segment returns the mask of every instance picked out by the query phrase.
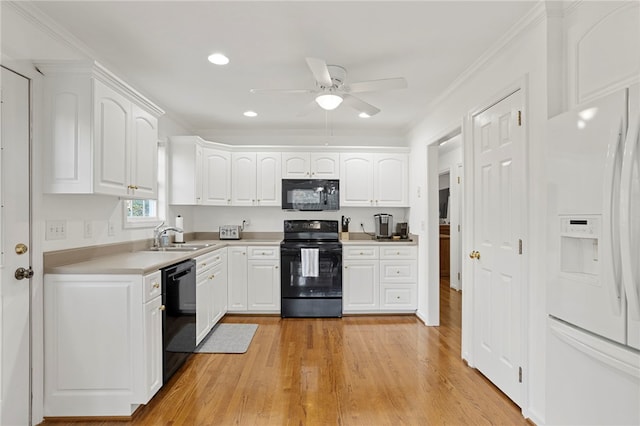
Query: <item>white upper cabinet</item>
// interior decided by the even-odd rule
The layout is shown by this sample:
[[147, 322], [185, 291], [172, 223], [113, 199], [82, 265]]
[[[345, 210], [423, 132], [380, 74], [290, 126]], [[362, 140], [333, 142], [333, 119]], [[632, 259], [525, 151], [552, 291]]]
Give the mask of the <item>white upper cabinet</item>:
[[199, 142], [199, 138], [187, 136], [189, 137], [174, 137], [170, 138], [169, 171], [169, 204], [176, 205], [197, 205], [202, 204], [202, 184], [203, 148]]
[[203, 147], [203, 157], [202, 174], [203, 178], [202, 195], [202, 204], [216, 206], [226, 206], [231, 205], [231, 153], [218, 149], [207, 147]]
[[45, 75], [44, 84], [45, 104], [44, 133], [49, 138], [45, 144], [43, 189], [48, 193], [92, 193], [112, 195], [129, 198], [157, 198], [157, 165], [158, 117], [164, 112], [96, 63], [62, 64], [47, 63], [38, 65]]
[[282, 178], [293, 179], [299, 178], [302, 179], [338, 179], [340, 176], [339, 154], [335, 153], [305, 152], [282, 152]]
[[280, 153], [276, 152], [266, 153], [237, 152], [232, 154], [232, 205], [237, 206], [280, 206], [281, 194], [281, 164]]
[[635, 83], [639, 81], [640, 71], [640, 28], [638, 21], [640, 14], [640, 5], [636, 2], [584, 2], [564, 16], [562, 26], [563, 31], [562, 38], [565, 42], [563, 59], [565, 72], [566, 92], [568, 96], [568, 108], [587, 102]]
[[340, 184], [341, 206], [370, 206], [403, 207], [408, 206], [408, 155], [403, 153], [347, 153], [341, 155], [341, 180]]
[[252, 206], [256, 204], [256, 189], [257, 185], [256, 176], [256, 153], [237, 152], [232, 154], [232, 204], [236, 206]]
[[409, 205], [408, 198], [408, 156], [405, 154], [374, 154], [373, 159], [374, 195], [375, 206], [398, 207], [405, 207]]

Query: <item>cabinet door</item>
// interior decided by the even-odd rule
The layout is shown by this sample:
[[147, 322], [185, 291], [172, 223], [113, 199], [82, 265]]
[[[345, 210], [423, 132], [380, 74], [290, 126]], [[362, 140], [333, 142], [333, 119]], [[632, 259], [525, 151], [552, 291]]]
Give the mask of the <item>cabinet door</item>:
[[121, 196], [128, 196], [130, 153], [129, 145], [131, 141], [130, 119], [131, 103], [122, 95], [98, 81], [94, 82], [94, 132], [95, 150], [94, 154], [95, 174], [95, 191], [99, 193]]
[[369, 154], [358, 154], [341, 154], [341, 162], [340, 167], [341, 175], [340, 190], [341, 206], [373, 206], [373, 157]]
[[124, 408], [143, 401], [145, 376], [144, 357], [144, 324], [142, 277], [130, 275], [79, 275], [45, 275], [44, 295], [45, 313], [44, 323], [45, 343], [44, 351], [45, 377], [45, 416], [92, 416], [129, 415], [123, 413]]
[[161, 297], [156, 297], [145, 304], [144, 325], [144, 340], [145, 344], [144, 349], [144, 356], [146, 376], [145, 385], [145, 394], [144, 399], [141, 403], [146, 404], [155, 394], [159, 390], [163, 383], [163, 371], [162, 358], [163, 354], [162, 333], [162, 318]]
[[280, 294], [280, 276], [279, 261], [267, 260], [250, 260], [248, 263], [248, 310], [253, 311], [279, 312], [281, 303]]
[[232, 153], [232, 205], [237, 206], [252, 206], [256, 204], [256, 153]]
[[374, 157], [374, 167], [373, 171], [374, 181], [374, 203], [376, 206], [397, 207], [404, 207], [408, 206], [408, 156], [405, 154], [376, 154]]
[[228, 312], [247, 311], [247, 248], [242, 245], [237, 247], [228, 247]]
[[132, 104], [132, 133], [131, 156], [131, 180], [128, 185], [130, 187], [129, 194], [137, 198], [153, 199], [157, 198], [157, 191], [158, 175], [157, 171], [158, 157], [158, 121], [156, 117], [134, 104]]
[[210, 270], [207, 270], [197, 276], [196, 285], [196, 344], [200, 343], [210, 330], [211, 314], [211, 285]]
[[183, 137], [177, 138], [171, 138], [169, 147], [170, 151], [168, 160], [169, 168], [169, 204], [176, 205], [194, 205], [201, 204], [202, 200], [202, 188], [203, 177], [202, 173], [203, 157], [203, 147], [197, 143], [195, 137], [187, 140]]
[[310, 170], [312, 178], [325, 179], [340, 179], [340, 173], [339, 154], [317, 153], [310, 153]]
[[287, 178], [291, 179], [300, 178], [310, 178], [310, 153], [283, 152], [282, 155], [282, 178]]
[[272, 206], [281, 207], [281, 178], [282, 174], [281, 167], [281, 157], [280, 153], [257, 153], [256, 158], [256, 173], [257, 177], [256, 188], [256, 192], [257, 204], [261, 206]]
[[345, 261], [343, 268], [343, 307], [344, 311], [370, 311], [379, 309], [379, 261], [366, 261]]
[[231, 201], [231, 157], [229, 152], [222, 151], [205, 147], [203, 150], [203, 200], [202, 204], [224, 206], [230, 205]]
[[226, 257], [225, 262], [213, 269], [212, 273], [213, 277], [212, 284], [212, 296], [213, 300], [210, 327], [211, 328], [224, 316], [227, 311], [227, 272]]

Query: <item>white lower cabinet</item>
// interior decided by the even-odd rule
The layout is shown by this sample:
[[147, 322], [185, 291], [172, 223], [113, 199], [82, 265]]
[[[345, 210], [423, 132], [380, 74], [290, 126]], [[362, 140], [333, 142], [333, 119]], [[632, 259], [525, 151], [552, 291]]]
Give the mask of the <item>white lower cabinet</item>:
[[229, 280], [228, 311], [238, 313], [280, 313], [280, 265], [279, 246], [236, 246], [229, 248]]
[[400, 246], [389, 243], [379, 243], [383, 246], [377, 245], [354, 246], [350, 245], [343, 246], [343, 313], [374, 313], [378, 312], [399, 313], [414, 312], [417, 308], [417, 246]]
[[226, 313], [227, 299], [227, 249], [223, 248], [197, 257], [196, 259], [196, 344], [200, 343], [213, 327], [222, 317]]
[[44, 288], [45, 364], [44, 416], [130, 416], [140, 404], [146, 404], [162, 385], [162, 324], [160, 271], [146, 276], [136, 275], [68, 274], [46, 275]]
[[370, 311], [378, 309], [379, 305], [379, 269], [378, 260], [357, 260], [345, 259], [343, 263], [343, 312], [364, 311]]

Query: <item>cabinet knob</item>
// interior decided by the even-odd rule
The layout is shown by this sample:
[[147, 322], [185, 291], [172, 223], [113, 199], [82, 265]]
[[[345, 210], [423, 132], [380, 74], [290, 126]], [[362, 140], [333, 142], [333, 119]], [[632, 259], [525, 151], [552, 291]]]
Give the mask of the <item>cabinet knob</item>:
[[157, 282], [156, 281], [153, 285], [153, 288], [159, 288], [160, 286], [161, 285]]
[[206, 261], [205, 263], [202, 263], [202, 267], [206, 267], [207, 265]]
[[360, 255], [364, 255], [364, 253], [362, 252], [360, 252]]
[[397, 255], [400, 255], [400, 252], [397, 252]]
[[160, 311], [165, 311], [166, 309], [165, 305], [161, 305], [159, 308]]
[[348, 269], [348, 265], [347, 267], [345, 264], [344, 269]]
[[275, 268], [276, 269], [280, 268], [276, 265]]
[[213, 274], [208, 277], [209, 280], [213, 280], [215, 278], [215, 274], [214, 276]]
[[401, 271], [397, 270], [397, 274], [400, 274], [400, 272]]

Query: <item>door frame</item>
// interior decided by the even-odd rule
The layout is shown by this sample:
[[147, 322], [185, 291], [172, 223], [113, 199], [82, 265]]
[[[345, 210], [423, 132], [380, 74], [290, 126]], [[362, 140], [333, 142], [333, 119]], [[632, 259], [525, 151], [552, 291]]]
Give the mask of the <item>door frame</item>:
[[31, 180], [30, 185], [31, 222], [30, 237], [31, 265], [35, 275], [31, 279], [31, 319], [30, 354], [31, 362], [31, 411], [30, 416], [32, 424], [40, 424], [43, 420], [44, 392], [44, 357], [43, 280], [44, 276], [43, 257], [44, 226], [42, 216], [42, 177], [36, 164], [42, 164], [43, 131], [41, 126], [43, 113], [43, 76], [30, 61], [17, 61], [3, 53], [1, 57], [2, 66], [19, 74], [30, 80], [30, 111], [31, 131], [29, 168]]
[[[522, 93], [522, 126], [523, 135], [521, 155], [522, 173], [522, 182], [526, 194], [531, 193], [530, 168], [530, 148], [529, 107], [528, 74], [524, 75], [491, 96], [477, 107], [470, 110], [463, 120], [463, 168], [465, 176], [474, 176], [475, 170], [473, 166], [474, 162], [473, 135], [474, 117], [518, 91]], [[466, 360], [470, 367], [475, 367], [473, 345], [475, 334], [473, 315], [474, 290], [473, 263], [465, 254], [473, 251], [473, 213], [475, 209], [475, 186], [472, 178], [463, 188], [463, 211], [462, 226], [466, 230], [461, 237], [462, 262], [461, 268], [463, 280], [466, 284], [462, 296], [462, 358]], [[528, 198], [524, 196], [522, 202], [523, 221], [522, 236], [523, 243], [520, 311], [522, 316], [521, 327], [521, 346], [523, 377], [523, 394], [520, 408], [524, 413], [529, 404], [529, 390], [530, 382], [528, 373], [529, 359], [528, 353], [529, 347], [529, 306], [527, 302], [530, 298], [529, 268], [530, 260], [529, 252], [530, 232], [530, 205]]]

